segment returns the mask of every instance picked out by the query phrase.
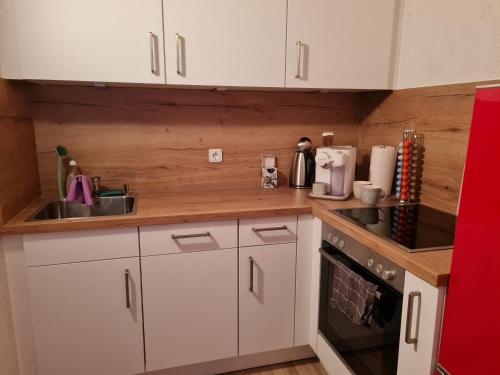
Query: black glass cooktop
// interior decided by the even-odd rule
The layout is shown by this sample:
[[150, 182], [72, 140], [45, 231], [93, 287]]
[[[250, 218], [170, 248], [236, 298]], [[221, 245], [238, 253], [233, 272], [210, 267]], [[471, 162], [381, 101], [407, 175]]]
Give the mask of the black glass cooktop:
[[452, 248], [454, 243], [456, 220], [456, 216], [442, 211], [437, 210], [421, 204], [412, 204], [410, 205], [399, 205], [384, 207], [356, 208], [348, 209], [337, 209], [331, 211], [349, 220], [375, 234], [383, 238], [391, 241], [405, 250], [411, 252], [425, 251]]

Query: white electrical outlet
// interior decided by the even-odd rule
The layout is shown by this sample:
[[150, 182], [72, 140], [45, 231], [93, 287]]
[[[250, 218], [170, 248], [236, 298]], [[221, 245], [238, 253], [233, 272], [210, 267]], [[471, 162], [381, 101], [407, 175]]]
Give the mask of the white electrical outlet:
[[208, 161], [211, 163], [222, 163], [223, 159], [222, 153], [223, 153], [222, 149], [209, 149], [208, 156]]

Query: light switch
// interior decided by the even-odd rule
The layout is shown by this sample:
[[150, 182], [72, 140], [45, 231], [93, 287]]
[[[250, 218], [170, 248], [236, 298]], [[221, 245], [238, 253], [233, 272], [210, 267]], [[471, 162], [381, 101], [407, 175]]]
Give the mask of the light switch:
[[209, 149], [209, 160], [207, 160], [211, 163], [222, 163], [223, 159], [222, 153], [223, 153], [222, 149]]

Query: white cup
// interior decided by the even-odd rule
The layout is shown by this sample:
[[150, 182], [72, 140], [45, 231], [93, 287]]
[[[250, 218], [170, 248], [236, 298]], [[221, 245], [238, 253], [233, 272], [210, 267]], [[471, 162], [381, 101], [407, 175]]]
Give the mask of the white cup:
[[354, 181], [353, 184], [353, 189], [354, 197], [359, 200], [361, 200], [361, 191], [364, 186], [368, 186], [373, 184], [369, 181]]
[[[377, 205], [380, 196], [382, 191], [381, 187], [374, 185], [365, 185], [361, 190], [361, 202], [367, 205], [373, 206]], [[382, 200], [386, 200], [387, 194], [385, 194]]]
[[327, 190], [327, 184], [323, 182], [315, 182], [317, 183], [313, 183], [312, 189], [312, 193], [315, 195], [325, 195]]

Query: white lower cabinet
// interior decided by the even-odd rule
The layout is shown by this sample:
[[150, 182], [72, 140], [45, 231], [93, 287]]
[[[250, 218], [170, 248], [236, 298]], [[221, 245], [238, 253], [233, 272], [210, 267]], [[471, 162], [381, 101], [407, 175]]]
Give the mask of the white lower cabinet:
[[142, 373], [144, 369], [143, 342], [141, 302], [141, 277], [138, 257], [34, 267], [27, 268], [30, 292], [34, 341], [39, 375], [125, 375]]
[[294, 313], [295, 291], [296, 242], [290, 243], [240, 248], [239, 253], [239, 354], [243, 355], [292, 347], [294, 343]]
[[[35, 352], [38, 375], [131, 375], [241, 356], [306, 345], [308, 341], [311, 260], [310, 256], [312, 216], [299, 217], [299, 230], [295, 217], [245, 221], [240, 231], [264, 232], [261, 237], [272, 244], [238, 247], [236, 221], [229, 223], [207, 223], [140, 229], [141, 245], [155, 254], [139, 256], [137, 228], [109, 231], [93, 231], [31, 236], [23, 236], [25, 255], [28, 262], [27, 271]], [[298, 337], [295, 343], [295, 326], [300, 327]], [[299, 236], [299, 257], [297, 257], [297, 232]], [[105, 259], [102, 253], [111, 255], [114, 259]], [[192, 246], [187, 241], [203, 241]], [[178, 244], [168, 240], [176, 236]]]
[[237, 273], [237, 248], [142, 257], [143, 294], [146, 365], [147, 371], [151, 371], [237, 356], [238, 352]]
[[436, 288], [407, 271], [405, 274], [405, 280], [399, 354], [398, 367], [398, 375], [418, 375], [433, 374], [436, 363], [445, 294], [445, 287]]

